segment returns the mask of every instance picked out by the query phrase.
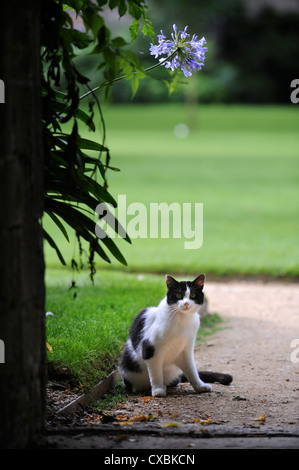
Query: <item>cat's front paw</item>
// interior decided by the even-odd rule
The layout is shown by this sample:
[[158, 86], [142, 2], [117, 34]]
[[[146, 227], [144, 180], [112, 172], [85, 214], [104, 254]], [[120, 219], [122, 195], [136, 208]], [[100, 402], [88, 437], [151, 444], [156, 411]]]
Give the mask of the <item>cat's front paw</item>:
[[201, 393], [210, 392], [212, 391], [212, 387], [211, 385], [206, 383], [202, 383], [202, 385], [196, 387], [195, 390], [196, 392]]
[[155, 397], [166, 397], [166, 388], [153, 388], [152, 391], [152, 396]]

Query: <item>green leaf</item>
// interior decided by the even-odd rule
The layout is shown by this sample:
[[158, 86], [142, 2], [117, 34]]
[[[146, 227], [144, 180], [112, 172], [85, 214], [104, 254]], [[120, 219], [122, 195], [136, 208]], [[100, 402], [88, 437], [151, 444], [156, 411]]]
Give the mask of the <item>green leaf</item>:
[[108, 44], [110, 37], [110, 30], [103, 25], [99, 30], [97, 36], [98, 41], [98, 45], [99, 51], [102, 51], [104, 47]]
[[81, 109], [78, 109], [76, 115], [76, 117], [89, 127], [89, 129], [95, 132], [96, 128], [95, 129], [95, 125], [91, 117], [85, 112]]
[[[94, 222], [77, 209], [74, 208], [70, 205], [59, 201], [55, 201], [50, 198], [46, 198], [46, 203], [49, 209], [50, 209], [56, 213], [67, 222], [69, 226], [73, 228], [80, 236], [88, 242], [94, 244], [96, 239], [94, 233]], [[100, 257], [109, 263], [111, 262], [109, 258], [101, 247], [97, 244], [96, 250]]]
[[102, 17], [98, 15], [96, 9], [93, 7], [88, 7], [83, 9], [82, 15], [85, 26], [87, 30], [91, 29], [93, 37], [96, 38], [100, 29], [101, 29], [104, 23], [104, 21]]
[[44, 210], [52, 219], [59, 228], [65, 237], [68, 242], [69, 242], [69, 238], [66, 230], [62, 223], [59, 219], [53, 212]]
[[122, 71], [122, 72], [125, 76], [127, 80], [128, 79], [132, 78], [134, 72], [134, 68], [130, 62], [127, 59], [123, 58], [125, 59], [121, 59], [120, 63], [120, 67]]
[[148, 22], [143, 25], [142, 30], [143, 35], [146, 36], [148, 35], [149, 36], [153, 39], [155, 37], [155, 33], [151, 23], [148, 19]]
[[127, 266], [127, 263], [124, 257], [121, 253], [120, 251], [112, 240], [112, 239], [107, 236], [105, 238], [101, 239], [101, 242], [104, 243], [109, 250], [116, 259], [122, 264], [126, 266]]
[[60, 260], [63, 265], [66, 265], [66, 263], [59, 249], [54, 241], [50, 235], [43, 229], [44, 238], [46, 239], [52, 248], [54, 248]]
[[177, 71], [170, 73], [170, 79], [168, 80], [164, 80], [164, 82], [168, 89], [170, 96], [176, 90], [178, 85], [180, 82], [180, 73]]
[[131, 36], [132, 42], [135, 42], [136, 39], [138, 34], [139, 25], [139, 21], [136, 19], [135, 18], [129, 28]]
[[125, 39], [119, 36], [115, 38], [111, 41], [113, 45], [113, 46], [118, 47], [116, 48], [122, 47], [128, 44], [125, 40]]
[[86, 176], [85, 176], [86, 180], [88, 178], [88, 188], [91, 193], [98, 199], [98, 203], [103, 201], [104, 202], [108, 202], [114, 207], [118, 206], [114, 198], [105, 190], [104, 190], [102, 186], [94, 180], [91, 179]]
[[[80, 149], [86, 149], [103, 152], [109, 152], [108, 148], [97, 142], [84, 138], [82, 138], [78, 135], [76, 126], [74, 126], [72, 133], [70, 136], [67, 134], [57, 132], [55, 136], [56, 140], [55, 144], [61, 148], [65, 149], [68, 144], [73, 141], [76, 142]], [[80, 112], [80, 117], [84, 119], [90, 117], [86, 113]]]
[[[85, 204], [93, 211], [98, 204], [102, 202], [109, 202], [114, 207], [116, 207], [116, 202], [107, 190], [96, 181], [93, 179], [94, 171], [91, 177], [81, 171], [70, 170], [66, 160], [63, 166], [56, 167], [54, 175], [51, 173], [47, 181], [47, 194], [52, 193], [54, 198], [61, 194], [67, 202], [67, 200]], [[106, 167], [98, 160], [87, 161], [84, 154], [81, 154], [83, 168], [86, 163], [91, 163], [105, 175]], [[63, 158], [58, 155], [58, 159], [63, 160]]]
[[[108, 169], [115, 172], [119, 172], [121, 171], [119, 168], [108, 165], [105, 165], [103, 164], [99, 161], [99, 157], [94, 157], [90, 155], [85, 155], [84, 153], [84, 159], [85, 163], [89, 163], [98, 166], [98, 164], [102, 164], [101, 165], [105, 171]], [[85, 168], [85, 173], [87, 172], [94, 171], [94, 168], [87, 168], [86, 170]]]
[[[100, 216], [99, 212], [95, 211], [100, 217], [99, 221], [100, 220], [104, 217], [105, 217], [105, 221], [118, 235], [129, 243], [131, 244], [131, 241], [128, 235], [125, 230], [122, 226], [118, 221], [116, 217], [111, 212], [107, 206], [107, 204], [103, 205], [106, 212], [106, 213]], [[96, 224], [99, 231], [103, 230], [103, 233], [105, 233], [100, 225]]]
[[72, 32], [72, 36], [74, 45], [78, 48], [81, 49], [88, 47], [91, 42], [91, 38], [85, 33], [83, 33], [80, 31], [76, 29], [73, 29]]
[[124, 16], [125, 15], [127, 11], [127, 7], [125, 1], [126, 0], [119, 0], [119, 3], [118, 8], [120, 17]]
[[129, 8], [129, 13], [135, 20], [139, 20], [144, 13], [142, 7], [133, 1], [130, 1], [128, 6]]
[[118, 4], [118, 0], [109, 0], [109, 7], [111, 10], [115, 8]]
[[104, 73], [105, 78], [110, 82], [113, 82], [114, 79], [118, 77], [119, 73], [119, 64], [117, 59], [116, 54], [114, 49], [110, 47], [106, 47], [103, 51], [104, 58], [106, 66], [107, 66]]
[[[48, 197], [48, 203], [53, 207], [53, 211], [59, 215], [71, 225], [83, 238], [91, 243], [94, 243], [95, 237], [95, 224], [93, 220], [89, 218], [79, 210], [67, 204], [57, 201], [49, 201]], [[116, 259], [123, 264], [127, 265], [126, 261], [120, 251], [115, 244], [112, 239], [107, 236], [101, 239], [101, 243], [105, 245]], [[95, 250], [98, 252], [104, 253], [105, 257], [110, 261], [102, 249], [97, 242], [98, 248]], [[102, 257], [104, 255], [99, 255]]]
[[108, 148], [99, 143], [88, 139], [82, 138], [80, 138], [80, 142], [79, 145], [80, 149], [87, 149], [96, 151], [100, 151], [108, 152], [109, 150]]
[[133, 99], [135, 96], [139, 86], [139, 81], [137, 77], [135, 75], [132, 79], [131, 83], [132, 95], [131, 99]]

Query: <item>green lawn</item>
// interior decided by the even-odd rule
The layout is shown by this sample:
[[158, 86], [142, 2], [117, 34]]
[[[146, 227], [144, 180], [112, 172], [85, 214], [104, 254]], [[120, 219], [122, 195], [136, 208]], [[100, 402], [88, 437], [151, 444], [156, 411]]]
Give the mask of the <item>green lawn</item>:
[[[170, 272], [188, 272], [195, 274], [202, 271], [213, 274], [261, 274], [299, 276], [299, 187], [298, 183], [299, 155], [299, 110], [293, 105], [282, 107], [266, 106], [200, 106], [195, 109], [181, 104], [168, 105], [112, 105], [104, 108], [107, 128], [107, 144], [111, 151], [111, 165], [121, 168], [121, 172], [111, 172], [109, 178], [109, 189], [116, 199], [118, 194], [126, 196], [128, 205], [134, 202], [142, 202], [149, 212], [149, 203], [203, 203], [203, 244], [200, 249], [192, 250], [184, 249], [184, 238], [154, 239], [149, 237], [133, 239], [132, 246], [120, 239], [116, 242], [128, 261], [128, 270]], [[54, 237], [64, 245], [63, 251], [69, 261], [77, 248], [75, 238], [69, 245], [57, 230]], [[190, 133], [186, 139], [176, 138], [172, 130], [177, 123], [186, 123], [190, 128]], [[59, 266], [55, 252], [46, 246], [46, 257], [49, 268]], [[112, 269], [123, 267], [113, 258]], [[98, 267], [105, 267], [105, 263], [99, 260]]]
[[[190, 279], [201, 272], [209, 274], [258, 274], [299, 276], [299, 187], [298, 182], [299, 132], [299, 116], [297, 106], [279, 107], [206, 106], [201, 106], [195, 111], [182, 105], [158, 106], [157, 105], [108, 106], [104, 111], [107, 127], [107, 144], [111, 151], [111, 165], [121, 168], [120, 172], [111, 172], [109, 177], [110, 191], [117, 200], [117, 195], [126, 195], [128, 204], [141, 201], [148, 209], [151, 202], [203, 203], [203, 246], [197, 250], [184, 250], [184, 239], [134, 239], [131, 246], [121, 239], [116, 242], [126, 257], [129, 266], [125, 268], [114, 259], [110, 267], [98, 259], [94, 287], [90, 281], [87, 272], [75, 275], [77, 296], [73, 299], [74, 289], [69, 289], [72, 279], [71, 271], [61, 268], [55, 253], [49, 246], [45, 246], [46, 260], [47, 309], [55, 314], [47, 317], [47, 340], [54, 350], [48, 353], [49, 361], [57, 367], [66, 367], [84, 386], [93, 384], [115, 367], [132, 319], [144, 306], [157, 304], [165, 293], [164, 277], [146, 274], [142, 277], [129, 272], [190, 273]], [[51, 233], [62, 249], [65, 258], [69, 261], [78, 250], [74, 236], [69, 244], [55, 227]], [[182, 140], [174, 136], [173, 129], [177, 123], [186, 123], [191, 129], [189, 136]], [[48, 228], [52, 222], [45, 219]]]
[[52, 352], [48, 351], [48, 359], [57, 369], [66, 368], [84, 387], [94, 385], [105, 375], [112, 371], [117, 364], [122, 345], [126, 341], [130, 325], [134, 317], [143, 306], [156, 304], [165, 292], [163, 281], [153, 276], [145, 276], [142, 281], [135, 275], [110, 272], [98, 272], [93, 286], [90, 280], [88, 274], [83, 272], [76, 275], [77, 290], [70, 289], [72, 274], [68, 271], [49, 269], [46, 274], [47, 294], [46, 310], [54, 314], [47, 316], [47, 342], [52, 348]]

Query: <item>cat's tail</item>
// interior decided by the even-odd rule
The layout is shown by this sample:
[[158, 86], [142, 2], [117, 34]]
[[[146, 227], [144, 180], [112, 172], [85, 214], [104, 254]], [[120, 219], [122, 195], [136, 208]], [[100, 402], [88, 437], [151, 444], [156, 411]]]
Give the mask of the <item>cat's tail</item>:
[[[231, 375], [216, 372], [206, 371], [198, 371], [199, 378], [204, 382], [207, 383], [213, 383], [217, 382], [223, 385], [228, 385], [232, 382], [233, 378]], [[188, 380], [184, 374], [182, 374], [180, 378], [182, 383], [183, 382], [188, 382]]]

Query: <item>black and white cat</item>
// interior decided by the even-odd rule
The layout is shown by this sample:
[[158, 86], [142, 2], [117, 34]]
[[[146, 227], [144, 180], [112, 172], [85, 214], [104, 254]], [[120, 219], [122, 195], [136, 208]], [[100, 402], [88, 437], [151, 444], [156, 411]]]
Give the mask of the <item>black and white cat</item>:
[[194, 359], [194, 347], [196, 336], [200, 323], [199, 311], [204, 301], [203, 287], [206, 275], [201, 274], [193, 281], [177, 281], [172, 277], [166, 274], [167, 294], [157, 307], [148, 307], [140, 311], [133, 321], [126, 344], [119, 363], [119, 369], [128, 390], [134, 393], [151, 390], [152, 396], [159, 397], [166, 397], [166, 387], [176, 385], [181, 382], [190, 381], [195, 391], [199, 393], [212, 391], [211, 385], [204, 382], [219, 382], [227, 386], [232, 380], [231, 375], [212, 372], [201, 372], [197, 371]]

